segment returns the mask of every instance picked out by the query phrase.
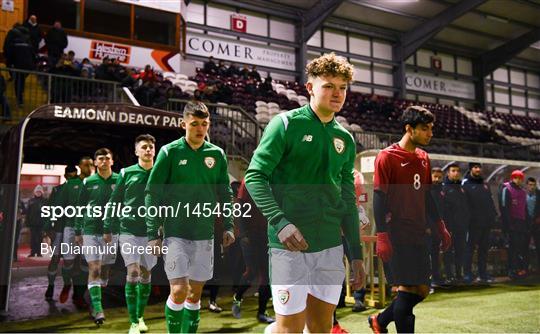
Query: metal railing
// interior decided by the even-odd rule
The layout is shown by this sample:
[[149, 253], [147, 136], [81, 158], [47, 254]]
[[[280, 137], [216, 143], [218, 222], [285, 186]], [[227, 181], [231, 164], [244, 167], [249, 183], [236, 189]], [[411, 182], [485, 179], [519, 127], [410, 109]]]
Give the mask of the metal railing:
[[[249, 160], [252, 156], [263, 130], [261, 126], [254, 117], [238, 106], [229, 105], [222, 103], [205, 103], [211, 114], [211, 119], [212, 125], [210, 129], [210, 138], [213, 143], [223, 148], [228, 155], [237, 155]], [[169, 99], [166, 110], [169, 111], [183, 113], [183, 108], [189, 100]]]
[[9, 121], [18, 122], [38, 107], [51, 103], [70, 103], [87, 102], [91, 103], [118, 102], [124, 102], [124, 97], [122, 92], [120, 83], [116, 82], [70, 76], [54, 74], [43, 72], [21, 70], [19, 69], [9, 69], [4, 67], [0, 69], [0, 75], [4, 78], [5, 86], [5, 90], [0, 98], [0, 106], [2, 110], [0, 121]]
[[[540, 161], [540, 144], [524, 146], [520, 145], [510, 145], [491, 143], [484, 143], [433, 138], [428, 149], [429, 153], [469, 156], [530, 161]], [[357, 132], [351, 131], [358, 145], [358, 150], [379, 149], [385, 148], [392, 143], [399, 141], [402, 135], [384, 133], [370, 132]]]

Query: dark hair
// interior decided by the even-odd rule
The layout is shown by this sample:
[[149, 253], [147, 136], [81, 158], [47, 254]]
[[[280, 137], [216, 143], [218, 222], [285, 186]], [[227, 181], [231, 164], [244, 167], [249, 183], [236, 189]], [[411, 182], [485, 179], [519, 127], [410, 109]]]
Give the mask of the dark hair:
[[94, 160], [89, 156], [82, 156], [79, 160], [79, 164], [83, 163], [82, 162], [82, 161], [87, 160]]
[[73, 165], [67, 165], [65, 168], [65, 174], [71, 173], [75, 172], [76, 173], [77, 171], [76, 167]]
[[449, 170], [451, 168], [456, 168], [460, 169], [460, 168], [459, 164], [455, 163], [452, 163], [447, 166], [447, 170]]
[[186, 104], [186, 105], [183, 112], [183, 117], [185, 118], [191, 115], [198, 118], [204, 119], [208, 117], [209, 117], [209, 112], [207, 106], [203, 103], [199, 101], [191, 101]]
[[101, 155], [105, 155], [110, 154], [112, 158], [113, 154], [112, 151], [110, 149], [106, 148], [101, 148], [97, 150], [96, 151], [94, 154], [94, 159]]
[[400, 120], [404, 132], [405, 131], [406, 125], [410, 125], [414, 129], [417, 125], [422, 124], [427, 124], [435, 122], [435, 116], [427, 109], [420, 106], [409, 106], [404, 110]]
[[142, 135], [138, 135], [135, 140], [135, 145], [136, 145], [141, 141], [147, 141], [153, 143], [151, 144], [155, 144], [155, 137], [149, 134], [140, 134]]
[[469, 169], [471, 169], [477, 166], [481, 168], [482, 167], [481, 163], [477, 162], [470, 162], [469, 165]]
[[441, 173], [443, 172], [441, 168], [442, 167], [434, 167], [431, 169], [431, 173], [437, 172], [441, 172]]
[[533, 177], [529, 177], [527, 180], [527, 182], [531, 182], [536, 183], [536, 179]]

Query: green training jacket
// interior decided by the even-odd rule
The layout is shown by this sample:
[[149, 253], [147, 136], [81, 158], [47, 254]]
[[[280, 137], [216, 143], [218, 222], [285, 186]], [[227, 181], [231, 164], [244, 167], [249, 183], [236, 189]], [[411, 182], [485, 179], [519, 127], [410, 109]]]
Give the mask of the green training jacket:
[[362, 250], [360, 241], [359, 222], [355, 199], [353, 171], [356, 151], [355, 143], [352, 135], [334, 119], [324, 125], [308, 105], [283, 113], [273, 118], [266, 128], [245, 175], [246, 187], [257, 205], [269, 222], [268, 228], [269, 246], [273, 248], [284, 248], [278, 238], [279, 231], [289, 223], [294, 224], [301, 232], [309, 246], [306, 252], [316, 252], [342, 244], [342, 231], [348, 242], [353, 259], [362, 259]]
[[[145, 202], [147, 209], [151, 207], [161, 207], [161, 215], [146, 215], [147, 234], [150, 240], [158, 239], [158, 228], [163, 225], [164, 237], [179, 237], [190, 240], [208, 240], [214, 237], [214, 224], [221, 214], [226, 211], [222, 218], [226, 230], [233, 231], [232, 212], [229, 212], [232, 202], [232, 191], [230, 187], [225, 152], [219, 147], [206, 141], [199, 149], [193, 150], [186, 141], [185, 136], [162, 147], [159, 152], [147, 184]], [[166, 210], [162, 210], [163, 206], [173, 208], [173, 214], [166, 214]], [[228, 206], [229, 210], [221, 210], [224, 206]]]
[[[116, 183], [119, 174], [113, 172], [111, 176], [107, 179], [103, 179], [96, 171], [96, 173], [84, 179], [81, 188], [77, 205], [82, 206], [88, 205], [90, 208], [90, 214], [88, 214], [87, 209], [83, 210], [83, 217], [77, 217], [75, 224], [75, 231], [76, 235], [103, 235], [103, 215], [105, 211], [105, 206], [109, 200]], [[116, 233], [119, 231], [114, 231], [112, 232]]]
[[137, 164], [121, 169], [113, 192], [109, 201], [110, 204], [115, 204], [115, 208], [119, 208], [119, 211], [122, 211], [124, 207], [131, 208], [129, 214], [125, 215], [118, 211], [106, 218], [104, 225], [104, 233], [110, 233], [115, 230], [119, 230], [121, 234], [128, 234], [136, 236], [147, 236], [144, 214], [139, 208], [144, 208], [145, 189], [151, 170], [146, 170]]

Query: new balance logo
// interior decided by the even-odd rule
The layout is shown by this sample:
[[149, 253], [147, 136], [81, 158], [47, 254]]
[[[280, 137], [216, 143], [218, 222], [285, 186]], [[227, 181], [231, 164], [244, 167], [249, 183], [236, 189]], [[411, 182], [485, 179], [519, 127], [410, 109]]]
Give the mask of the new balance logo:
[[179, 165], [187, 165], [187, 159], [183, 160], [180, 160], [178, 164]]
[[311, 135], [304, 135], [302, 141], [303, 142], [312, 142], [313, 138], [313, 136]]

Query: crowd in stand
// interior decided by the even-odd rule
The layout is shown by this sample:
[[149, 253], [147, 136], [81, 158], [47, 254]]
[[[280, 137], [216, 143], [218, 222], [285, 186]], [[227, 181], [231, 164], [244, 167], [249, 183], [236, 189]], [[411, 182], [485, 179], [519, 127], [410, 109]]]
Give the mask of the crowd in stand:
[[[256, 65], [252, 65], [251, 70], [245, 63], [241, 71], [234, 62], [227, 67], [222, 59], [216, 64], [212, 56], [206, 61], [202, 69], [194, 79], [199, 83], [194, 93], [194, 98], [201, 101], [205, 101], [213, 103], [222, 102], [229, 104], [233, 104], [233, 89], [231, 86], [231, 80], [236, 81], [241, 81], [243, 85], [243, 91], [252, 96], [268, 96], [273, 92], [272, 85], [272, 79], [269, 75], [265, 80], [261, 82], [261, 77], [257, 70]], [[205, 75], [209, 76], [210, 80], [206, 80]]]

